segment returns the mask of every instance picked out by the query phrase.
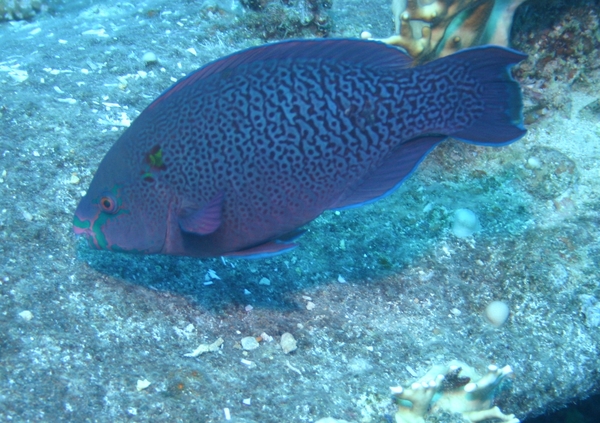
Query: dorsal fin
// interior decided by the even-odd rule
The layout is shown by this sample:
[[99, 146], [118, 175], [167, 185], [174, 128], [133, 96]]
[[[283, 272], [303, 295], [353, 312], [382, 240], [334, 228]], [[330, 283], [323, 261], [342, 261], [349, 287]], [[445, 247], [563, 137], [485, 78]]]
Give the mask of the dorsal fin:
[[149, 107], [150, 109], [174, 93], [212, 75], [256, 62], [272, 60], [317, 59], [348, 62], [367, 67], [382, 69], [397, 70], [404, 69], [412, 65], [413, 59], [403, 51], [398, 48], [376, 41], [353, 39], [313, 39], [309, 40], [289, 40], [250, 48], [219, 59], [204, 66], [189, 74], [177, 82], [160, 95]]

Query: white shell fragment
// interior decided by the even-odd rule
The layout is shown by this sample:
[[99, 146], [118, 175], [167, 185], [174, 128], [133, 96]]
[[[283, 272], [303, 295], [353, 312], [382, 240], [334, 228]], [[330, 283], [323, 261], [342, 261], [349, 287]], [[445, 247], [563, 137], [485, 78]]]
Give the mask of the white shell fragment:
[[221, 280], [221, 279], [213, 269], [208, 269], [207, 273], [205, 275], [205, 281], [216, 280]]
[[218, 338], [216, 341], [211, 344], [202, 344], [195, 350], [192, 353], [184, 354], [185, 357], [196, 357], [204, 353], [209, 352], [217, 351], [224, 341], [222, 338]]
[[280, 345], [284, 353], [287, 354], [297, 349], [297, 342], [291, 333], [287, 332], [281, 336]]
[[459, 209], [454, 212], [453, 220], [452, 231], [455, 236], [459, 238], [466, 238], [472, 235], [476, 232], [480, 230], [480, 225], [479, 220], [476, 214], [472, 211], [468, 209]]
[[18, 69], [20, 65], [7, 66], [0, 64], [0, 72], [7, 72], [8, 76], [12, 78], [16, 83], [22, 83], [28, 79], [28, 72], [22, 69]]
[[252, 361], [245, 359], [241, 359], [240, 362], [246, 366], [249, 367], [255, 367], [254, 361], [253, 363]]
[[105, 38], [109, 37], [109, 36], [104, 29], [95, 29], [91, 30], [87, 30], [83, 32], [82, 31], [82, 35], [93, 35]]
[[264, 332], [260, 334], [260, 336], [263, 341], [266, 342], [271, 342], [273, 341], [273, 337]]
[[508, 305], [504, 302], [500, 301], [493, 301], [485, 308], [485, 317], [493, 326], [498, 327], [502, 326], [507, 320], [510, 312]]
[[154, 64], [158, 62], [158, 59], [155, 53], [151, 52], [146, 52], [142, 57], [142, 61], [147, 65], [149, 65]]
[[141, 380], [138, 380], [136, 386], [137, 391], [141, 391], [145, 389], [151, 385], [151, 382], [145, 379]]
[[542, 166], [541, 160], [534, 156], [533, 156], [527, 159], [526, 166], [528, 169], [540, 169]]

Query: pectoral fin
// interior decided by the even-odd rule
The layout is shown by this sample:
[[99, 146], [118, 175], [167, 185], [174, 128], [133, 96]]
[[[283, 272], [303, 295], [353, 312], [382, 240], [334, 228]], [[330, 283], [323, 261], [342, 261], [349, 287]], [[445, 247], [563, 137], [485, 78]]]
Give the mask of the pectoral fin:
[[179, 214], [178, 220], [180, 228], [185, 232], [198, 235], [206, 235], [212, 233], [218, 229], [222, 222], [222, 211], [224, 196], [222, 192], [213, 197], [204, 207], [185, 206]]

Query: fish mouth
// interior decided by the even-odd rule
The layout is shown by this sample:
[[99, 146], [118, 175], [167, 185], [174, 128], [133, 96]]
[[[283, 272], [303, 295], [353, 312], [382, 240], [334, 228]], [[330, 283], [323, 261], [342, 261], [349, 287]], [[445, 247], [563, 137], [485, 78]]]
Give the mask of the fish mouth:
[[73, 221], [73, 229], [76, 236], [85, 238], [90, 246], [90, 247], [98, 249], [98, 245], [95, 234], [93, 230], [93, 225], [91, 220], [87, 219], [82, 219], [76, 214]]

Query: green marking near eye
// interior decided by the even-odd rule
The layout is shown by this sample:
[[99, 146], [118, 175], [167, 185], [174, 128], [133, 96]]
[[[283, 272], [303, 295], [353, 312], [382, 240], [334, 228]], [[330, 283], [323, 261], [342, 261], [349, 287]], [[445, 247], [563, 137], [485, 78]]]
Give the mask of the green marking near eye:
[[112, 213], [101, 211], [97, 217], [93, 222], [91, 228], [95, 236], [95, 238], [98, 248], [103, 249], [114, 249], [114, 246], [109, 246], [109, 242], [102, 230], [102, 226], [108, 221], [122, 214], [129, 214], [129, 211], [121, 208], [122, 204], [122, 200], [119, 194], [120, 186], [116, 184], [110, 191], [113, 195], [116, 202], [116, 212]]
[[81, 220], [76, 216], [74, 216], [73, 225], [78, 228], [83, 229], [89, 229], [91, 224], [89, 220]]

